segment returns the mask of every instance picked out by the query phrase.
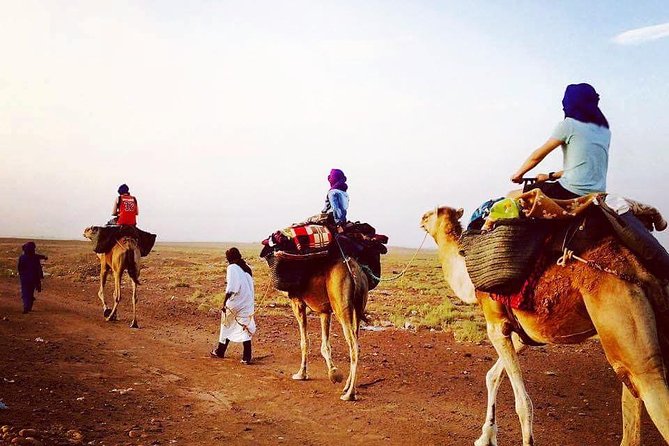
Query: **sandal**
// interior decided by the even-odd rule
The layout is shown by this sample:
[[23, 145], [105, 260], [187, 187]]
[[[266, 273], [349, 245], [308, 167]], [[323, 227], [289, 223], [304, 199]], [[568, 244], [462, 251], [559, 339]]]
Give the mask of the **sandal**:
[[209, 354], [211, 358], [218, 359], [223, 359], [224, 357], [225, 356], [221, 356], [217, 353], [216, 349], [213, 349]]

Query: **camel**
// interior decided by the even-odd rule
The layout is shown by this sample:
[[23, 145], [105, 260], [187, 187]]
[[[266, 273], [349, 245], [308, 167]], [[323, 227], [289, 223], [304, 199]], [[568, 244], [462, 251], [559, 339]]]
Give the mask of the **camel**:
[[291, 377], [296, 380], [308, 380], [307, 367], [308, 345], [306, 307], [319, 314], [321, 325], [321, 353], [325, 360], [330, 381], [337, 384], [343, 380], [343, 376], [333, 362], [329, 337], [332, 312], [341, 324], [344, 336], [349, 347], [350, 363], [349, 374], [340, 398], [345, 401], [356, 400], [356, 380], [359, 351], [358, 339], [360, 322], [365, 318], [364, 314], [369, 286], [367, 277], [358, 263], [350, 257], [346, 262], [338, 258], [324, 266], [319, 273], [312, 275], [304, 288], [298, 292], [288, 292], [291, 302], [291, 306], [299, 325], [301, 354], [301, 365], [299, 371]]
[[669, 357], [667, 350], [668, 327], [665, 323], [656, 324], [656, 315], [660, 321], [660, 314], [654, 311], [651, 302], [666, 302], [667, 292], [658, 281], [644, 269], [633, 255], [608, 236], [580, 255], [586, 259], [613, 253], [619, 265], [625, 266], [633, 280], [626, 280], [616, 275], [601, 271], [579, 262], [572, 262], [565, 267], [552, 264], [539, 276], [535, 289], [535, 299], [553, 301], [549, 311], [531, 311], [511, 310], [485, 293], [475, 290], [466, 270], [464, 259], [459, 253], [458, 240], [463, 230], [459, 222], [463, 209], [441, 207], [423, 214], [421, 225], [436, 241], [445, 280], [450, 284], [456, 296], [469, 303], [477, 302], [482, 309], [486, 320], [487, 334], [499, 357], [486, 376], [488, 395], [487, 412], [481, 435], [475, 442], [475, 446], [497, 446], [496, 396], [505, 371], [509, 377], [514, 391], [516, 411], [520, 420], [523, 446], [534, 445], [532, 426], [533, 407], [523, 381], [518, 355], [523, 346], [512, 332], [523, 332], [536, 342], [547, 344], [578, 344], [598, 334], [607, 359], [622, 382], [623, 435], [621, 446], [640, 446], [640, 423], [642, 403], [665, 441], [669, 442], [669, 393], [665, 364]]
[[[132, 297], [133, 317], [130, 328], [139, 328], [136, 317], [137, 289], [139, 282], [140, 263], [141, 255], [137, 240], [131, 237], [124, 236], [120, 238], [115, 244], [110, 251], [103, 254], [97, 254], [100, 260], [100, 287], [98, 292], [98, 296], [102, 302], [103, 308], [103, 315], [106, 321], [112, 321], [117, 319], [117, 308], [121, 300], [121, 279], [123, 272], [127, 270], [132, 282]], [[104, 293], [104, 288], [109, 271], [113, 272], [114, 282], [114, 303], [111, 309], [106, 305]], [[83, 236], [91, 240], [98, 229], [94, 227], [85, 228]]]

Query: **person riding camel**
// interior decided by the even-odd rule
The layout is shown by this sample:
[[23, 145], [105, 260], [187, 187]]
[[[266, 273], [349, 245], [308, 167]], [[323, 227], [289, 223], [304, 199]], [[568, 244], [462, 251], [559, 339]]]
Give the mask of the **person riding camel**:
[[338, 169], [332, 169], [328, 177], [330, 188], [326, 197], [325, 206], [321, 213], [328, 214], [328, 220], [334, 223], [339, 233], [343, 232], [343, 227], [347, 221], [347, 211], [349, 203], [349, 197], [347, 192], [348, 186], [346, 183], [347, 179], [342, 170]]
[[[568, 85], [562, 101], [565, 118], [555, 129], [552, 135], [542, 146], [535, 150], [511, 177], [511, 182], [523, 183], [523, 175], [540, 163], [552, 151], [561, 145], [563, 152], [563, 170], [546, 174], [541, 173], [536, 176], [536, 183], [529, 185], [526, 190], [539, 189], [547, 196], [554, 199], [571, 199], [594, 193], [606, 193], [606, 182], [611, 134], [608, 121], [598, 106], [599, 96], [593, 87], [586, 83]], [[658, 231], [667, 228], [667, 223], [656, 210], [652, 215], [650, 224], [645, 224], [630, 210], [635, 206], [647, 206], [639, 203], [622, 199], [623, 205], [612, 211], [617, 214], [611, 221], [618, 234], [632, 251], [640, 257], [656, 276], [669, 280], [669, 253], [648, 230], [654, 226]], [[520, 195], [521, 191], [513, 191], [507, 197], [514, 199]], [[613, 203], [615, 197], [610, 196], [605, 199], [605, 204]]]
[[562, 103], [565, 117], [557, 126], [548, 140], [531, 154], [521, 166], [511, 177], [513, 183], [522, 183], [525, 174], [540, 163], [551, 152], [561, 145], [563, 153], [563, 170], [557, 172], [541, 173], [536, 176], [536, 183], [528, 188], [540, 188], [544, 194], [554, 199], [570, 199], [596, 192], [605, 192], [611, 134], [608, 122], [598, 105], [599, 95], [592, 86], [586, 83], [567, 85]]
[[119, 196], [115, 199], [112, 215], [117, 218], [116, 223], [118, 225], [137, 226], [136, 218], [138, 214], [138, 208], [137, 199], [129, 193], [129, 188], [126, 184], [122, 184], [118, 189]]

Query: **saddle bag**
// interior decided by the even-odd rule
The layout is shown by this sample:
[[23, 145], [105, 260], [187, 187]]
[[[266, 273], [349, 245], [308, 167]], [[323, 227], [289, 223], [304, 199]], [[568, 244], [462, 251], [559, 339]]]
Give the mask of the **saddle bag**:
[[510, 295], [519, 292], [531, 272], [544, 247], [547, 236], [551, 230], [551, 224], [545, 221], [540, 222], [530, 219], [506, 219], [497, 221], [495, 229], [484, 231], [474, 229], [463, 232], [459, 241], [461, 249], [460, 253], [465, 257], [465, 262], [468, 273], [476, 289], [485, 292], [506, 295]]
[[270, 275], [272, 286], [279, 290], [287, 292], [296, 292], [302, 290], [313, 273], [317, 268], [322, 267], [329, 258], [329, 251], [323, 251], [306, 254], [293, 254], [282, 251], [270, 251], [264, 257], [267, 262], [270, 269]]

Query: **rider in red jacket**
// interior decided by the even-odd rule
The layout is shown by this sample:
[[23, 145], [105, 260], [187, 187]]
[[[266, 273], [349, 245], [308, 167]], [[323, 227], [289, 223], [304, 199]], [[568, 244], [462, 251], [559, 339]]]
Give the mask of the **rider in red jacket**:
[[136, 198], [129, 194], [129, 188], [126, 184], [122, 184], [118, 190], [119, 195], [115, 201], [112, 215], [118, 217], [117, 222], [118, 225], [123, 225], [136, 226], [136, 217], [138, 214], [138, 206]]

